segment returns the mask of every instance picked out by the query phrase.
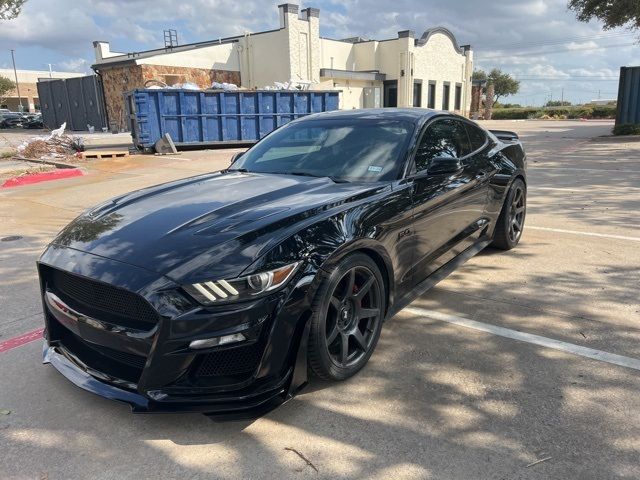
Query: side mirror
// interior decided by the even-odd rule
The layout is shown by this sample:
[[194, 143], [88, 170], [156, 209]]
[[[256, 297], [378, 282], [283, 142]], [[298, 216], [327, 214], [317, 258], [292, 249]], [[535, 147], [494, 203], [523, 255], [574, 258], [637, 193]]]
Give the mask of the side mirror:
[[239, 152], [233, 155], [231, 159], [230, 164], [232, 164], [237, 160], [244, 155], [245, 151], [241, 152]]
[[462, 170], [462, 165], [459, 159], [450, 157], [436, 157], [431, 160], [427, 171], [429, 175], [430, 174], [441, 174], [456, 173]]

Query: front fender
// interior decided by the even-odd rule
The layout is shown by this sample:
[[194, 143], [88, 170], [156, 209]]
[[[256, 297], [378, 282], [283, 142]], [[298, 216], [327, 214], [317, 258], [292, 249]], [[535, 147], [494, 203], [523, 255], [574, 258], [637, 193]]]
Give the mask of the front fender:
[[318, 276], [328, 272], [347, 255], [355, 251], [363, 251], [371, 256], [378, 264], [387, 284], [389, 295], [389, 305], [392, 301], [395, 288], [395, 282], [393, 264], [391, 257], [384, 245], [375, 238], [377, 226], [366, 227], [356, 208], [342, 212], [317, 223], [296, 233], [282, 242], [244, 271], [246, 272], [272, 269], [287, 263], [304, 260]]

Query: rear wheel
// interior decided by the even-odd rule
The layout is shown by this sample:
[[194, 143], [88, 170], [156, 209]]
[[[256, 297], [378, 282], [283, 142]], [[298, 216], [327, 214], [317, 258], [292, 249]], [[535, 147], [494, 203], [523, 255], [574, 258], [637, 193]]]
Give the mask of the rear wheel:
[[355, 374], [367, 363], [378, 341], [384, 316], [386, 298], [383, 279], [375, 262], [368, 255], [357, 253], [344, 258], [323, 281], [314, 302], [309, 341], [309, 365], [314, 375], [327, 380], [343, 380]]
[[492, 245], [497, 248], [507, 250], [514, 248], [519, 242], [523, 231], [526, 212], [526, 187], [523, 181], [518, 178], [513, 182], [507, 195], [501, 212], [497, 222]]

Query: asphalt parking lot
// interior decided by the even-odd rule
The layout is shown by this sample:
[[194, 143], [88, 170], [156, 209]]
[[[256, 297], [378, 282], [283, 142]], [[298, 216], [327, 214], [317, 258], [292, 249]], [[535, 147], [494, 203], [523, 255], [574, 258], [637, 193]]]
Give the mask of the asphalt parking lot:
[[[640, 478], [640, 140], [605, 137], [613, 125], [607, 121], [488, 122], [485, 126], [518, 131], [529, 154], [528, 214], [521, 244], [512, 252], [484, 251], [388, 322], [372, 360], [358, 376], [337, 385], [313, 380], [304, 393], [268, 415], [255, 421], [215, 423], [199, 415], [132, 415], [127, 407], [79, 390], [49, 366], [42, 366], [40, 340], [0, 352], [0, 479], [153, 478], [434, 478], [441, 479]], [[17, 235], [23, 238], [0, 244], [0, 343], [41, 327], [42, 319], [34, 261], [59, 229], [87, 207], [121, 192], [225, 167], [235, 149], [99, 161], [87, 166], [85, 176], [0, 191], [0, 237]]]

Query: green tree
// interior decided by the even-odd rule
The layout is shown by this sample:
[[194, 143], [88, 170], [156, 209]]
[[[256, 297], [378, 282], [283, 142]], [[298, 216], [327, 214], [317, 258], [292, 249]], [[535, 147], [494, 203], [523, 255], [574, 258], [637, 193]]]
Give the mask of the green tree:
[[559, 101], [548, 101], [545, 106], [548, 107], [553, 107], [570, 106], [573, 104], [572, 103], [568, 101], [563, 101], [557, 100]]
[[5, 77], [0, 76], [0, 104], [2, 104], [5, 96], [8, 92], [12, 91], [16, 86], [14, 82], [9, 79]]
[[472, 80], [479, 81], [486, 81], [487, 79], [487, 73], [482, 70], [475, 70], [472, 75]]
[[499, 98], [504, 97], [518, 93], [520, 84], [520, 82], [507, 73], [505, 73], [498, 69], [494, 69], [488, 74], [482, 70], [477, 70], [473, 72], [472, 77], [473, 80], [487, 81], [487, 84], [492, 84], [494, 87], [494, 94], [493, 105], [497, 102]]
[[567, 7], [577, 13], [576, 14], [579, 21], [587, 22], [595, 18], [601, 20], [604, 24], [605, 29], [627, 26], [634, 29], [640, 29], [640, 2], [637, 0], [570, 0]]
[[0, 0], [0, 20], [10, 20], [16, 18], [20, 14], [22, 7], [27, 0]]

